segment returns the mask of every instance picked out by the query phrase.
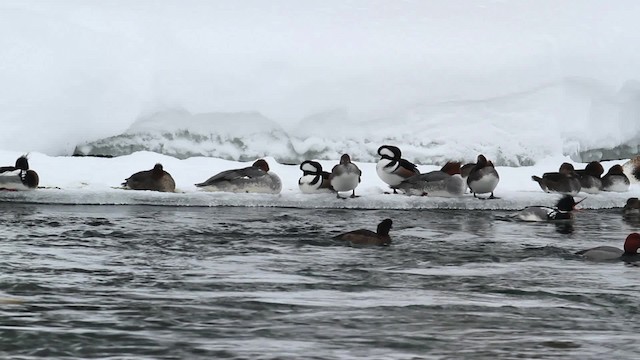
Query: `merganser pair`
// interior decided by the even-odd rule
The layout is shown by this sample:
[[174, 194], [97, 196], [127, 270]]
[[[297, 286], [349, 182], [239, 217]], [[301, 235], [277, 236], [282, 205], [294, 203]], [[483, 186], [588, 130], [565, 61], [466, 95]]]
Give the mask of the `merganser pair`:
[[24, 155], [18, 158], [15, 163], [15, 166], [10, 166], [0, 167], [0, 190], [9, 190], [13, 191], [30, 190], [37, 188], [39, 181], [39, 177], [37, 173], [29, 168], [28, 157]]

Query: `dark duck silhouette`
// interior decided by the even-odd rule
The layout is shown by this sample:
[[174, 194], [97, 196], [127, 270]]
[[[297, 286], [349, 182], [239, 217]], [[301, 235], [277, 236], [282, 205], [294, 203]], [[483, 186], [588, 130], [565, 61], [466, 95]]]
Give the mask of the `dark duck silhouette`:
[[363, 245], [372, 245], [385, 246], [391, 244], [391, 239], [389, 235], [389, 232], [392, 227], [392, 219], [386, 219], [378, 224], [376, 232], [365, 229], [354, 230], [334, 237], [334, 239], [349, 241], [354, 244]]
[[175, 181], [169, 173], [163, 170], [163, 166], [158, 162], [153, 169], [139, 172], [132, 175], [121, 184], [126, 188], [134, 190], [147, 190], [163, 192], [175, 192]]

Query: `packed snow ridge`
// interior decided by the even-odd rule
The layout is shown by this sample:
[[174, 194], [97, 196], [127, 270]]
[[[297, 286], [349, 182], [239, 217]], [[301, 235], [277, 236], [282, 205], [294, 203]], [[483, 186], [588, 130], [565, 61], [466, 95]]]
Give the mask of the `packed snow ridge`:
[[582, 79], [567, 79], [561, 82], [486, 99], [470, 99], [418, 105], [382, 114], [375, 118], [359, 118], [344, 109], [335, 109], [307, 117], [287, 128], [257, 112], [213, 113], [192, 114], [185, 110], [162, 111], [139, 119], [122, 134], [76, 146], [76, 155], [99, 155], [120, 156], [139, 151], [151, 151], [183, 159], [195, 156], [205, 156], [246, 162], [261, 157], [270, 156], [283, 163], [298, 163], [307, 159], [335, 159], [348, 152], [354, 160], [371, 162], [377, 159], [376, 149], [382, 144], [394, 144], [400, 146], [406, 156], [421, 164], [442, 164], [449, 160], [473, 161], [479, 152], [487, 155], [496, 165], [513, 166], [528, 166], [551, 156], [569, 156], [576, 162], [629, 158], [640, 151], [640, 85], [630, 80], [617, 92], [593, 81]]

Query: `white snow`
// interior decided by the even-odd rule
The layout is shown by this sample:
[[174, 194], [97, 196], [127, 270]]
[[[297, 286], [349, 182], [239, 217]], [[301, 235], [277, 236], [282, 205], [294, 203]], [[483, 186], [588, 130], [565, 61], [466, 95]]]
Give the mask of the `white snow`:
[[[394, 209], [520, 209], [530, 205], [553, 205], [560, 195], [543, 193], [535, 182], [531, 180], [531, 175], [557, 170], [559, 164], [570, 159], [563, 157], [546, 158], [534, 166], [517, 167], [497, 167], [501, 179], [494, 194], [501, 199], [489, 200], [478, 200], [468, 193], [459, 198], [422, 197], [386, 194], [390, 188], [377, 176], [375, 163], [355, 162], [362, 171], [362, 181], [355, 191], [359, 198], [337, 199], [333, 193], [319, 194], [303, 194], [298, 187], [298, 180], [302, 173], [297, 165], [278, 164], [273, 158], [266, 158], [272, 171], [280, 176], [283, 185], [281, 195], [257, 194], [213, 193], [198, 190], [194, 185], [223, 170], [248, 166], [252, 162], [239, 162], [207, 157], [179, 159], [151, 152], [137, 152], [130, 155], [113, 158], [73, 157], [54, 157], [35, 152], [29, 154], [30, 168], [39, 173], [41, 189], [30, 191], [0, 191], [0, 201], [64, 204], [139, 204], [186, 206], [247, 206], [315, 208]], [[156, 162], [161, 163], [176, 181], [177, 193], [125, 190], [119, 188], [124, 179], [138, 171], [151, 169]], [[579, 207], [586, 208], [605, 208], [622, 207], [628, 197], [640, 197], [640, 184], [634, 182], [627, 193], [578, 194], [577, 198], [588, 197]], [[0, 151], [0, 165], [12, 165], [21, 153], [9, 151]], [[318, 160], [326, 171], [339, 162], [335, 160]], [[423, 172], [439, 169], [437, 165], [419, 165], [419, 169]], [[606, 169], [625, 160], [603, 163]], [[573, 163], [576, 168], [583, 168], [584, 164]]]
[[[196, 154], [239, 160], [261, 155], [265, 137], [244, 137], [256, 141], [245, 149], [224, 141], [214, 141], [214, 147], [193, 146], [192, 139], [161, 143], [157, 134], [176, 133], [144, 121], [152, 115], [184, 108], [196, 117], [202, 114], [259, 114], [270, 129], [281, 127], [289, 138], [273, 144], [268, 154], [284, 161], [295, 156], [334, 159], [347, 150], [355, 160], [372, 162], [379, 143], [398, 143], [409, 158], [424, 163], [438, 163], [451, 158], [468, 160], [482, 152], [499, 164], [530, 165], [549, 157], [564, 156], [591, 149], [608, 149], [626, 144], [637, 151], [640, 138], [640, 53], [637, 20], [640, 15], [640, 2], [633, 0], [534, 0], [512, 1], [479, 0], [401, 1], [390, 0], [318, 1], [272, 0], [209, 1], [205, 0], [77, 1], [6, 0], [0, 3], [0, 150], [41, 152], [52, 156], [71, 154], [76, 145], [133, 131], [141, 136], [131, 143], [184, 158]], [[224, 128], [223, 138], [233, 130]]]

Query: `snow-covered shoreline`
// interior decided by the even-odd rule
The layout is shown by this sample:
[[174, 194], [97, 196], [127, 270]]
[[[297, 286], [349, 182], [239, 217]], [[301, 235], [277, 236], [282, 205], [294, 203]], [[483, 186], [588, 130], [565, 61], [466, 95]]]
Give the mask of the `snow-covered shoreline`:
[[[377, 176], [374, 163], [355, 162], [363, 172], [362, 181], [356, 190], [357, 199], [337, 199], [334, 194], [302, 194], [296, 184], [301, 174], [297, 165], [278, 164], [273, 158], [266, 158], [272, 170], [282, 178], [283, 188], [280, 195], [253, 194], [211, 193], [198, 190], [194, 185], [223, 170], [247, 166], [251, 162], [237, 162], [213, 158], [197, 157], [182, 160], [151, 152], [137, 152], [130, 155], [112, 158], [78, 157], [53, 157], [38, 153], [29, 153], [30, 167], [40, 175], [40, 189], [23, 192], [0, 192], [0, 201], [57, 204], [131, 205], [137, 204], [171, 206], [225, 206], [370, 209], [502, 209], [509, 210], [522, 208], [529, 205], [552, 205], [558, 198], [558, 194], [548, 194], [541, 191], [530, 176], [549, 171], [555, 171], [561, 162], [571, 160], [564, 157], [547, 158], [533, 166], [521, 167], [497, 167], [501, 179], [495, 194], [501, 199], [489, 200], [479, 200], [468, 194], [458, 198], [417, 197], [388, 194], [389, 189]], [[125, 178], [138, 171], [151, 169], [159, 161], [176, 180], [176, 193], [163, 193], [119, 189], [120, 185]], [[588, 197], [579, 207], [587, 209], [613, 208], [622, 207], [628, 197], [640, 197], [640, 184], [632, 184], [628, 192], [620, 193], [604, 192], [593, 195], [580, 193], [577, 198]], [[0, 165], [11, 165], [21, 153], [0, 150]], [[320, 160], [324, 169], [330, 171], [337, 161]], [[438, 165], [418, 165], [422, 172], [438, 169]], [[615, 164], [623, 164], [626, 160], [603, 162], [605, 170]], [[572, 162], [578, 168], [582, 168], [584, 164]]]

